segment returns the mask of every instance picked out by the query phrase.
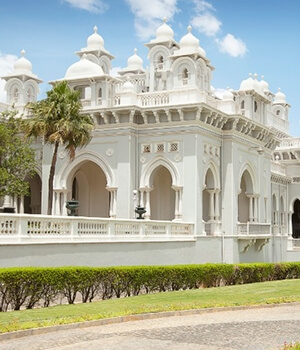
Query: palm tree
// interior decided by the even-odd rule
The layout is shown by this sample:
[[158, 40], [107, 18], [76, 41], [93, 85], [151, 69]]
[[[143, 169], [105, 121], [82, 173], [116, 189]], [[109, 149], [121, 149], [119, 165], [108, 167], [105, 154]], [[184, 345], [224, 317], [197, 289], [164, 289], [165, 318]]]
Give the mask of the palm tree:
[[53, 183], [57, 159], [57, 155], [59, 146], [63, 146], [67, 152], [71, 161], [74, 159], [76, 149], [81, 148], [88, 144], [92, 137], [92, 131], [94, 127], [92, 118], [88, 115], [79, 114], [82, 107], [79, 98], [80, 91], [71, 90], [66, 81], [62, 81], [55, 84], [51, 90], [47, 92], [47, 97], [41, 101], [30, 103], [26, 106], [31, 114], [30, 118], [24, 120], [23, 126], [26, 137], [43, 137], [44, 143], [49, 144], [54, 146], [53, 154], [51, 164], [48, 185], [48, 207], [47, 214], [52, 215], [53, 191]]

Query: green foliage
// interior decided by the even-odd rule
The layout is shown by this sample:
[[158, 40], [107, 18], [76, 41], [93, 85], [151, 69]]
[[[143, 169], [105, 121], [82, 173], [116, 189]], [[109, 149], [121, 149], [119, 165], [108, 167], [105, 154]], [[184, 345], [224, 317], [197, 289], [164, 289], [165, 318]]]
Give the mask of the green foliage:
[[24, 180], [34, 175], [36, 164], [34, 151], [30, 146], [29, 140], [25, 140], [24, 136], [20, 131], [20, 120], [15, 117], [16, 113], [8, 111], [0, 113], [0, 196], [7, 195], [29, 195], [29, 182]]
[[32, 116], [23, 122], [23, 129], [27, 137], [42, 137], [45, 143], [55, 146], [54, 147], [49, 176], [48, 189], [48, 214], [52, 214], [53, 188], [53, 181], [55, 172], [58, 150], [59, 146], [63, 146], [68, 153], [71, 161], [75, 156], [75, 151], [85, 146], [90, 142], [94, 125], [92, 118], [88, 115], [84, 115], [80, 113], [82, 107], [79, 98], [79, 92], [70, 89], [66, 81], [62, 81], [55, 84], [52, 90], [48, 91], [46, 98], [37, 102], [30, 103], [26, 106]]
[[283, 348], [281, 349], [284, 350], [300, 350], [300, 342], [298, 342], [293, 344], [291, 343], [285, 343]]
[[74, 304], [76, 298], [80, 295], [83, 303], [90, 302], [95, 298], [103, 299], [119, 298], [142, 294], [213, 287], [279, 280], [300, 278], [300, 263], [282, 263], [278, 264], [266, 263], [256, 263], [252, 264], [210, 264], [194, 265], [117, 267], [71, 267], [49, 268], [0, 268], [0, 311], [5, 311], [9, 309], [18, 310], [22, 307], [30, 309], [37, 305], [46, 307], [58, 297], [65, 298], [69, 304]]

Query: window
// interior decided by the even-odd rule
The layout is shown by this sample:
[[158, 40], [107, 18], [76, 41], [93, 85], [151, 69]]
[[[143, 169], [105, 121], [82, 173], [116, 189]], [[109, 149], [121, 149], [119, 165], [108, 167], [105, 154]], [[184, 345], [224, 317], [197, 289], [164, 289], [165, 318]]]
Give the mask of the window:
[[244, 110], [245, 108], [245, 102], [243, 99], [241, 102], [241, 110]]
[[178, 142], [172, 142], [170, 143], [169, 144], [169, 152], [177, 152], [179, 150], [179, 146]]
[[142, 153], [151, 153], [151, 145], [149, 144], [143, 144], [142, 147]]
[[258, 107], [257, 103], [255, 100], [254, 102], [254, 111], [256, 114]]
[[158, 143], [160, 144], [156, 144], [156, 152], [164, 152], [165, 151], [165, 147], [164, 143]]

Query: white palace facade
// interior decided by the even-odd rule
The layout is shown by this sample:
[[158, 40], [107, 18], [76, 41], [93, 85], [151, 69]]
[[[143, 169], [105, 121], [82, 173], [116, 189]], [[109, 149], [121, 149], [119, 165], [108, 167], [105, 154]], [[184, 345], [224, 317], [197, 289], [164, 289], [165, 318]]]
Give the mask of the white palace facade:
[[[76, 53], [80, 60], [68, 68], [62, 80], [66, 80], [71, 88], [79, 91], [84, 113], [90, 114], [94, 118], [95, 127], [93, 138], [88, 146], [78, 152], [72, 163], [62, 148], [59, 153], [54, 183], [53, 216], [47, 216], [48, 178], [52, 153], [52, 148], [39, 142], [34, 145], [38, 164], [36, 176], [30, 180], [31, 196], [23, 198], [4, 198], [1, 205], [15, 206], [16, 214], [0, 213], [0, 266], [35, 265], [127, 265], [172, 264], [216, 262], [222, 263], [300, 261], [300, 140], [289, 135], [289, 105], [282, 91], [271, 93], [267, 82], [252, 75], [242, 81], [238, 90], [227, 90], [217, 97], [211, 86], [213, 67], [190, 27], [180, 41], [176, 43], [172, 28], [165, 22], [156, 30], [156, 37], [147, 44], [149, 64], [147, 70], [136, 51], [128, 60], [127, 66], [119, 71], [117, 76], [111, 75], [113, 55], [104, 47], [104, 41], [95, 28], [93, 34], [88, 37], [86, 46]], [[7, 103], [0, 106], [3, 110], [13, 107], [24, 113], [26, 103], [37, 99], [41, 80], [33, 73], [31, 64], [24, 56], [24, 51], [11, 72], [3, 78], [6, 82]], [[78, 216], [68, 216], [65, 202], [71, 199], [79, 200]], [[138, 204], [145, 208], [144, 220], [138, 220], [134, 210]]]

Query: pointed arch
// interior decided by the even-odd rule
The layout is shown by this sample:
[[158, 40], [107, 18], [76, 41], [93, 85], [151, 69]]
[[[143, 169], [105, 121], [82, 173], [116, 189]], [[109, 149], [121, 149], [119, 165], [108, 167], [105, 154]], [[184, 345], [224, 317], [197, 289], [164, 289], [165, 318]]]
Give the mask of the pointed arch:
[[161, 166], [165, 167], [170, 173], [172, 181], [172, 186], [176, 186], [179, 187], [180, 185], [179, 173], [173, 163], [166, 159], [161, 156], [159, 156], [148, 163], [144, 169], [142, 170], [140, 187], [142, 188], [147, 187], [151, 187], [151, 177], [155, 169]]
[[210, 170], [212, 174], [214, 182], [214, 188], [216, 189], [220, 189], [220, 179], [218, 175], [218, 168], [216, 164], [212, 161], [210, 161], [206, 167], [204, 171], [203, 182], [203, 188], [207, 187], [207, 184], [205, 183], [206, 179], [207, 172]]
[[246, 188], [247, 193], [252, 194], [257, 193], [257, 187], [255, 174], [253, 170], [253, 169], [249, 163], [245, 163], [241, 168], [239, 178], [239, 183], [241, 187], [241, 182], [243, 177], [244, 177]]
[[57, 188], [70, 188], [71, 183], [67, 183], [75, 173], [77, 168], [79, 164], [85, 162], [90, 161], [94, 163], [100, 167], [104, 173], [105, 177], [106, 177], [107, 187], [116, 187], [113, 172], [107, 161], [100, 155], [91, 151], [86, 150], [79, 152], [75, 158], [72, 162], [66, 162], [64, 168], [63, 166], [57, 176], [55, 183]]

